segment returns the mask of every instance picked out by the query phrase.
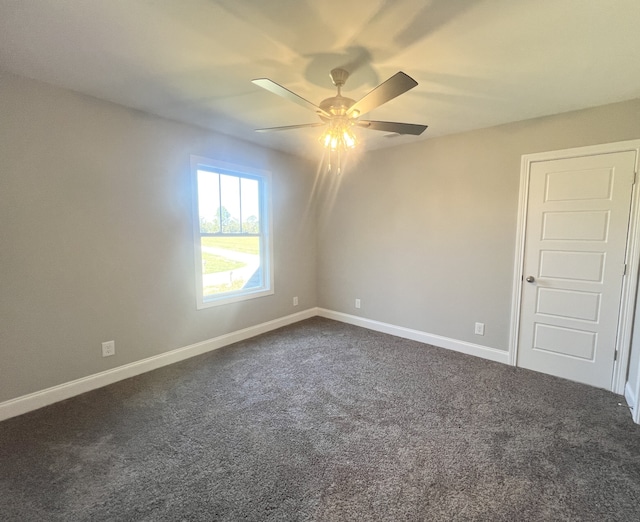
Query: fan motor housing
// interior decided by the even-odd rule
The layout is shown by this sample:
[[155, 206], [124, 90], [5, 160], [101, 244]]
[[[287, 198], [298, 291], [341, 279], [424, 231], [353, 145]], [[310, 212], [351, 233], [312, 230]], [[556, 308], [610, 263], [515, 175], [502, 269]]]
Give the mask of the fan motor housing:
[[[355, 104], [355, 100], [350, 98], [339, 95], [332, 97], [323, 100], [319, 105], [319, 107], [326, 112], [335, 116], [343, 116], [350, 107]], [[324, 121], [328, 121], [330, 119], [321, 115], [320, 116]]]

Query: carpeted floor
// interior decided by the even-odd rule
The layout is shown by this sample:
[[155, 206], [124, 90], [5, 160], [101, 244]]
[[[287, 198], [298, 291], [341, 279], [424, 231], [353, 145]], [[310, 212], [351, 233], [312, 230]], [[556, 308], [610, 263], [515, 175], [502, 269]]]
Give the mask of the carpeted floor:
[[444, 520], [521, 521], [535, 520], [640, 521], [640, 427], [633, 424], [623, 399], [608, 392], [320, 318], [314, 318], [0, 423], [0, 519], [15, 521], [175, 521], [186, 520], [435, 521]]

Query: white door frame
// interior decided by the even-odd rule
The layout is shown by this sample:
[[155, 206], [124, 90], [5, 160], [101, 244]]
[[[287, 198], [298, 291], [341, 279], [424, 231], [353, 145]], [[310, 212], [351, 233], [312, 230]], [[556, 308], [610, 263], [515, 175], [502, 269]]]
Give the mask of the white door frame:
[[[635, 171], [637, 176], [640, 153], [640, 139], [597, 145], [523, 155], [521, 162], [520, 185], [516, 239], [511, 326], [509, 346], [509, 364], [516, 366], [517, 360], [524, 254], [529, 181], [532, 163], [551, 160], [628, 151], [636, 151]], [[620, 395], [624, 393], [631, 343], [636, 294], [638, 283], [638, 271], [640, 263], [640, 226], [638, 222], [640, 191], [639, 182], [635, 182], [632, 189], [632, 195], [626, 257], [627, 270], [623, 282], [616, 348], [617, 353], [610, 390]]]

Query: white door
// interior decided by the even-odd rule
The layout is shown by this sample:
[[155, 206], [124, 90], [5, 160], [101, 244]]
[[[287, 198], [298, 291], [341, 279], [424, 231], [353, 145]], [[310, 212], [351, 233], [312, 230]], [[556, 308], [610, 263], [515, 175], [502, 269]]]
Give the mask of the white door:
[[531, 163], [528, 194], [518, 357], [518, 366], [611, 390], [623, 282], [635, 160], [635, 151], [629, 151], [536, 162]]

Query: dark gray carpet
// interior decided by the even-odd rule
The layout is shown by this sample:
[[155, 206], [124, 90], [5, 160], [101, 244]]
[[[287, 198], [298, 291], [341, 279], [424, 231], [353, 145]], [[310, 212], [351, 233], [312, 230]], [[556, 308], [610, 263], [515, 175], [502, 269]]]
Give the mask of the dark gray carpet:
[[319, 318], [312, 319], [0, 423], [0, 519], [21, 521], [308, 520], [326, 521], [481, 520], [491, 521], [564, 520], [599, 521], [640, 520], [640, 427], [634, 425], [622, 398], [604, 391]]

